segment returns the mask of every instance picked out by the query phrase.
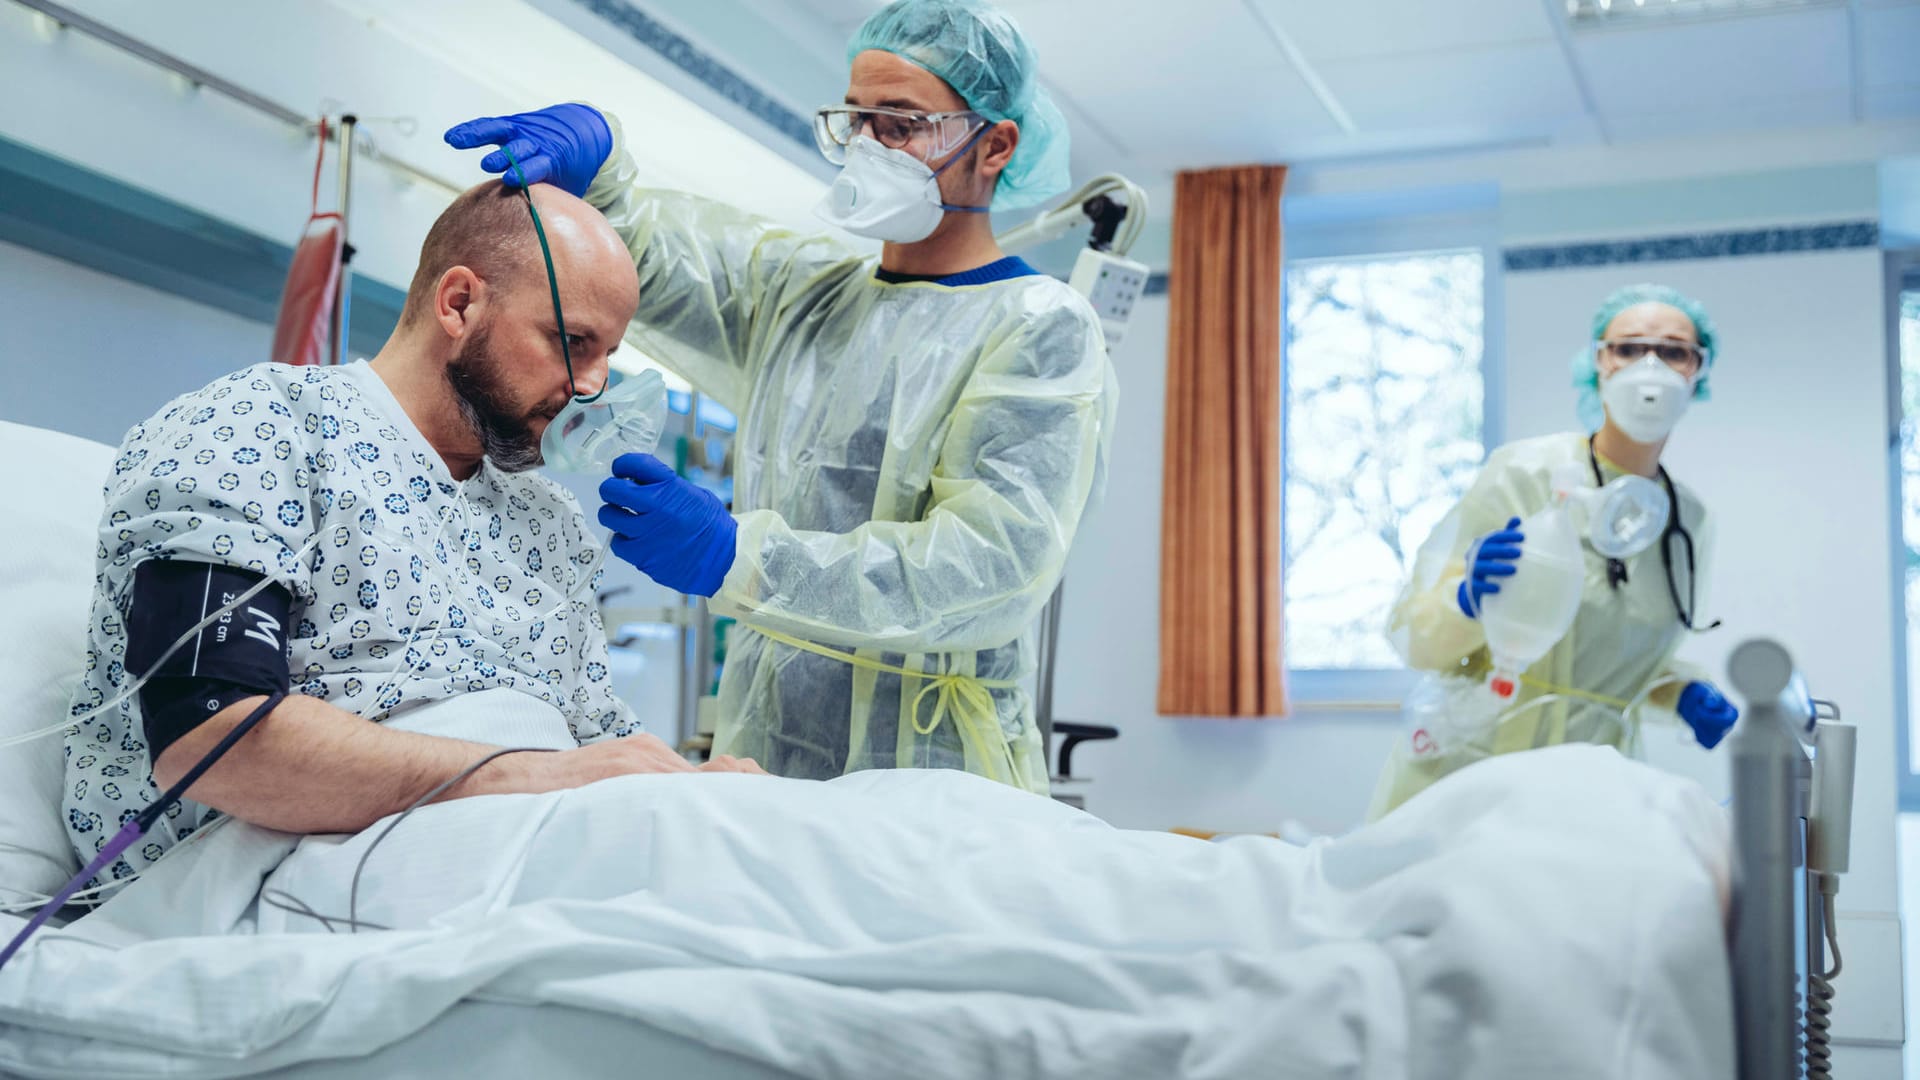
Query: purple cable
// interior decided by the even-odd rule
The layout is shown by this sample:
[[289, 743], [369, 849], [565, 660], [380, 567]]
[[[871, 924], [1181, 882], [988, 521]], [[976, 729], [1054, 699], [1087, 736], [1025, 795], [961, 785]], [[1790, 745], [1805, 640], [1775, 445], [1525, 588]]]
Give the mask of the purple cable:
[[243, 720], [232, 729], [181, 778], [156, 801], [131, 818], [100, 850], [96, 857], [34, 916], [0, 953], [0, 969], [15, 955], [33, 933], [47, 922], [83, 884], [99, 874], [156, 823], [168, 808], [179, 803], [194, 783], [287, 696], [285, 690], [278, 690], [270, 695]]
[[0, 952], [0, 969], [4, 967], [34, 932], [42, 926], [87, 882], [100, 873], [145, 833], [146, 826], [136, 817], [130, 821], [101, 848], [97, 856], [40, 909]]

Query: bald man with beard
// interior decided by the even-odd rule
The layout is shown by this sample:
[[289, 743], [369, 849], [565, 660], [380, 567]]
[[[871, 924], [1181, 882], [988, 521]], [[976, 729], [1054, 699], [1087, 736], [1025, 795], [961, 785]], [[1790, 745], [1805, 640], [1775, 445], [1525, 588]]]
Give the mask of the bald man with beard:
[[[599, 549], [572, 494], [536, 472], [544, 429], [574, 395], [596, 393], [640, 295], [631, 255], [600, 213], [558, 188], [537, 184], [530, 193], [546, 227], [572, 360], [571, 379], [533, 221], [521, 192], [491, 181], [463, 193], [431, 227], [396, 331], [372, 361], [318, 369], [259, 363], [176, 399], [128, 434], [107, 487], [89, 644], [90, 670], [76, 692], [68, 756], [67, 823], [80, 860], [89, 861], [130, 812], [149, 804], [275, 692], [288, 695], [187, 792], [189, 801], [101, 875], [100, 884], [132, 875], [217, 812], [287, 833], [353, 833], [398, 812], [502, 745], [552, 751], [501, 756], [442, 793], [440, 799], [573, 788], [614, 776], [695, 770], [641, 724], [611, 687], [604, 633], [593, 600]], [[246, 606], [167, 653], [199, 620], [266, 579]], [[719, 758], [709, 768], [758, 772], [753, 763]], [[153, 676], [129, 697], [131, 675]]]

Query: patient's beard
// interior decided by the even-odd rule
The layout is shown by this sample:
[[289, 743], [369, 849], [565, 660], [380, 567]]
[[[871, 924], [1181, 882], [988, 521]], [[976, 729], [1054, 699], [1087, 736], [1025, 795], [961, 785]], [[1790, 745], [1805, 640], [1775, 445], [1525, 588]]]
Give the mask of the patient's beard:
[[540, 437], [533, 432], [532, 422], [536, 417], [550, 419], [540, 412], [521, 409], [511, 399], [501, 377], [503, 360], [489, 354], [490, 327], [478, 327], [446, 369], [446, 377], [461, 412], [481, 444], [484, 455], [496, 468], [509, 473], [523, 472], [542, 464]]

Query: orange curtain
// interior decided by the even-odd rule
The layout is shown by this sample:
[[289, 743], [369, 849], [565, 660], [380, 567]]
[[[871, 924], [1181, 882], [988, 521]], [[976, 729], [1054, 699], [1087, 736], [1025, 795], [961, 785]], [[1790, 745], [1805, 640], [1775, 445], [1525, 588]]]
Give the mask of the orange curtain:
[[1162, 715], [1277, 716], [1285, 712], [1281, 641], [1280, 477], [1282, 297], [1281, 198], [1287, 169], [1279, 166], [1252, 166], [1179, 173], [1176, 181], [1169, 291], [1170, 301], [1162, 525], [1159, 711]]

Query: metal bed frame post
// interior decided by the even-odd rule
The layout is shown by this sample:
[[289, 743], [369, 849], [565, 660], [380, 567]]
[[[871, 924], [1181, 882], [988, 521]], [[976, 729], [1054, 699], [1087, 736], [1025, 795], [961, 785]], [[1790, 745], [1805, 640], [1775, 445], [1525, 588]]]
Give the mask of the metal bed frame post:
[[1732, 794], [1733, 872], [1734, 894], [1730, 939], [1739, 1077], [1743, 1080], [1785, 1080], [1802, 1076], [1809, 972], [1817, 971], [1821, 949], [1818, 905], [1808, 902], [1805, 836], [1810, 810], [1812, 766], [1800, 733], [1810, 726], [1814, 708], [1786, 650], [1773, 641], [1753, 640], [1738, 646], [1728, 663], [1730, 684], [1746, 700], [1746, 709], [1729, 742]]

